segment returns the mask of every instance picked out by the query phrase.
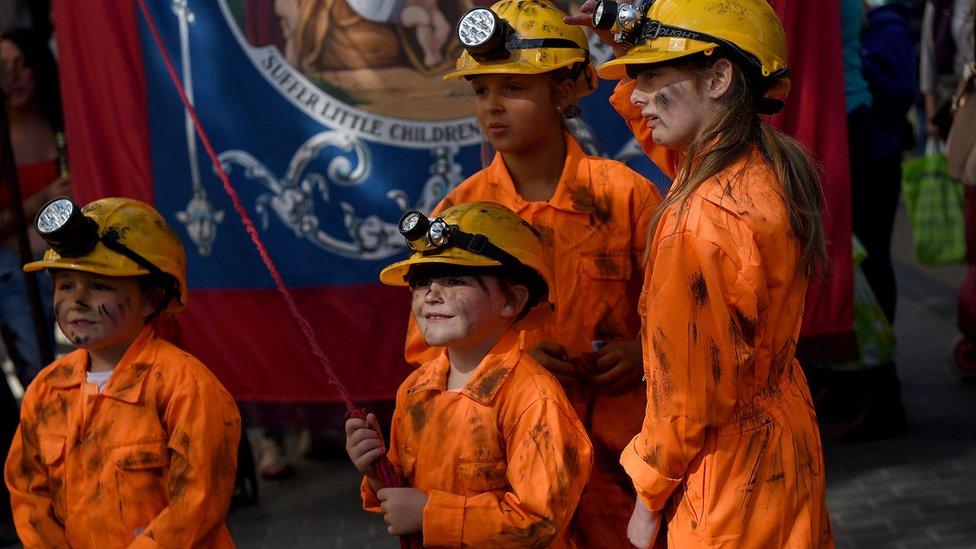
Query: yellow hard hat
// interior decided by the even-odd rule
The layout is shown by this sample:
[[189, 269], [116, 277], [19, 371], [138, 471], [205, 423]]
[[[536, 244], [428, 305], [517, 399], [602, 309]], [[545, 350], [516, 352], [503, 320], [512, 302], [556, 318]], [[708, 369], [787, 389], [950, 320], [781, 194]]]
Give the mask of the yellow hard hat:
[[416, 265], [442, 264], [466, 267], [498, 267], [527, 268], [535, 273], [546, 285], [546, 307], [537, 305], [527, 320], [532, 323], [542, 319], [552, 308], [550, 304], [555, 302], [552, 292], [552, 272], [548, 257], [537, 230], [511, 210], [497, 203], [481, 201], [461, 203], [445, 210], [433, 221], [417, 210], [408, 211], [400, 220], [399, 228], [413, 251], [409, 258], [386, 267], [380, 274], [380, 280], [387, 285], [407, 286], [406, 277], [410, 268]]
[[575, 84], [572, 98], [579, 99], [593, 92], [598, 85], [598, 78], [590, 56], [587, 36], [580, 27], [563, 23], [565, 14], [548, 0], [504, 0], [494, 4], [490, 9], [476, 8], [463, 15], [458, 25], [458, 37], [464, 49], [456, 64], [457, 69], [443, 76], [445, 80], [482, 74], [540, 74], [562, 68], [573, 69]]
[[639, 17], [630, 42], [634, 44], [625, 55], [604, 63], [598, 70], [600, 77], [607, 79], [619, 79], [626, 76], [626, 66], [661, 63], [700, 53], [711, 55], [718, 47], [723, 46], [736, 53], [744, 53], [743, 58], [755, 67], [758, 74], [769, 85], [764, 97], [781, 101], [786, 98], [790, 87], [785, 31], [776, 13], [765, 0], [739, 0], [724, 3], [720, 9], [713, 0], [651, 0], [650, 4], [640, 4], [638, 10], [646, 9], [646, 14]]
[[60, 269], [81, 271], [108, 276], [169, 275], [175, 283], [174, 293], [164, 312], [178, 312], [185, 307], [187, 300], [186, 273], [186, 254], [181, 241], [157, 210], [147, 204], [137, 200], [119, 197], [105, 198], [92, 202], [80, 210], [69, 198], [61, 197], [51, 201], [40, 210], [35, 221], [38, 231], [50, 246], [41, 260], [24, 265], [25, 272], [47, 269]]

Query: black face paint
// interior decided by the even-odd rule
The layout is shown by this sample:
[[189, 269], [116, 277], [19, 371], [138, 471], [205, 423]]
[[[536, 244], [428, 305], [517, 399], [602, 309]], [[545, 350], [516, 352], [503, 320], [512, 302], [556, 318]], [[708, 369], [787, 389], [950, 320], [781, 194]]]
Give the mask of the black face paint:
[[658, 108], [662, 110], [666, 110], [669, 106], [671, 102], [670, 98], [666, 91], [667, 87], [666, 89], [656, 92], [653, 99], [654, 103]]
[[108, 319], [113, 325], [117, 324], [117, 320], [109, 311], [104, 303], [99, 306], [99, 314], [103, 317]]

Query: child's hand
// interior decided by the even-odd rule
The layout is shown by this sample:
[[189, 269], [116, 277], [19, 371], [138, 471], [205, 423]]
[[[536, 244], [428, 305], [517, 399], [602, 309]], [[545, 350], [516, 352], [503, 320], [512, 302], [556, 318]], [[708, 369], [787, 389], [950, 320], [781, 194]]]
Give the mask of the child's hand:
[[[616, 42], [611, 31], [598, 29], [592, 26], [592, 16], [597, 4], [597, 0], [586, 0], [579, 8], [580, 14], [564, 17], [563, 22], [567, 24], [587, 27], [605, 43], [609, 45], [614, 50], [614, 54], [618, 57], [623, 55], [628, 51], [626, 47]], [[623, 3], [631, 3], [629, 2], [620, 2]]]
[[384, 519], [389, 525], [388, 530], [391, 535], [406, 535], [421, 532], [423, 528], [423, 511], [428, 499], [427, 493], [411, 488], [385, 488], [377, 491], [377, 498], [381, 501], [381, 505], [384, 515]]
[[599, 392], [613, 394], [621, 394], [630, 390], [637, 386], [644, 374], [642, 359], [642, 350], [640, 341], [620, 341], [607, 344], [598, 351], [599, 357], [596, 363], [596, 370], [589, 381]]
[[381, 430], [375, 415], [370, 413], [365, 421], [361, 419], [353, 418], [347, 420], [345, 425], [346, 437], [346, 448], [348, 455], [359, 472], [363, 474], [372, 481], [377, 481], [374, 468], [374, 462], [386, 453], [384, 442], [380, 434]]
[[578, 381], [579, 372], [577, 366], [572, 363], [565, 361], [566, 353], [564, 348], [558, 344], [548, 341], [540, 341], [528, 352], [538, 363], [555, 376], [562, 382], [573, 382]]
[[663, 516], [661, 511], [649, 511], [640, 498], [637, 498], [636, 504], [627, 528], [627, 536], [632, 546], [642, 548], [649, 548], [656, 538], [658, 534]]

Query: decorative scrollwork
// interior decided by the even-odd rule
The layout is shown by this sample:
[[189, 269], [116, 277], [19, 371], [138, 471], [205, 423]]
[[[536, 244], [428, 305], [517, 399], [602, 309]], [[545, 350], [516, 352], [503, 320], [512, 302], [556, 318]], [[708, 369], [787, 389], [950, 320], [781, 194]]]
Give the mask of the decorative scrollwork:
[[[283, 177], [278, 178], [250, 153], [240, 150], [229, 150], [218, 155], [222, 166], [230, 174], [234, 166], [241, 168], [244, 178], [257, 182], [269, 191], [256, 198], [255, 208], [264, 230], [268, 229], [272, 213], [299, 238], [305, 239], [320, 248], [339, 256], [363, 260], [379, 260], [401, 253], [406, 245], [397, 229], [396, 220], [388, 221], [373, 213], [362, 214], [350, 203], [343, 201], [337, 203], [343, 213], [343, 224], [347, 234], [340, 238], [322, 228], [316, 209], [316, 199], [331, 203], [330, 185], [352, 187], [363, 184], [370, 174], [372, 163], [371, 151], [366, 144], [354, 136], [336, 131], [328, 131], [312, 136], [296, 150]], [[455, 145], [433, 149], [434, 160], [430, 167], [430, 175], [413, 207], [430, 212], [443, 196], [461, 181], [461, 166], [453, 159], [459, 149]], [[328, 163], [324, 174], [308, 171], [309, 164], [318, 157], [322, 150], [332, 146], [354, 157], [336, 155]], [[385, 194], [402, 212], [410, 208], [407, 193], [401, 189], [391, 189]]]

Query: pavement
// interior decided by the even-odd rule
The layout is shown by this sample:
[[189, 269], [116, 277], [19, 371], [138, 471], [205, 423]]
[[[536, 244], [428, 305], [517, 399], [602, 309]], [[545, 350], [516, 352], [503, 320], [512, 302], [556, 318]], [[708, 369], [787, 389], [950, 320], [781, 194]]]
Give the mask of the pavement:
[[[923, 547], [927, 548], [976, 547], [976, 384], [961, 383], [950, 370], [951, 349], [958, 336], [955, 324], [956, 291], [964, 275], [963, 266], [927, 267], [917, 264], [911, 254], [911, 237], [902, 211], [899, 216], [893, 243], [900, 299], [895, 329], [899, 344], [898, 367], [909, 424], [907, 435], [894, 439], [848, 446], [838, 443], [834, 427], [824, 428], [828, 504], [838, 547], [902, 548]], [[381, 518], [361, 511], [358, 493], [359, 476], [338, 447], [331, 458], [316, 461], [294, 456], [296, 475], [285, 481], [259, 482], [259, 503], [234, 509], [228, 518], [229, 527], [240, 548], [395, 548], [399, 544], [387, 534]], [[257, 448], [256, 432], [249, 433]]]

